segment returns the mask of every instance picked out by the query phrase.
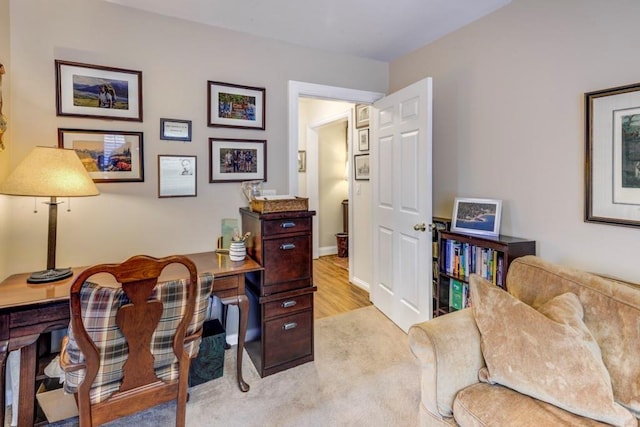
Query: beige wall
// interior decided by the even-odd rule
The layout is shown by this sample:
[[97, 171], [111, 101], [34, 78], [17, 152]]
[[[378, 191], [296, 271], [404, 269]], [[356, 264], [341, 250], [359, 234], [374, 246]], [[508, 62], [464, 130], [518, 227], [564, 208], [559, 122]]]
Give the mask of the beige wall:
[[[5, 116], [10, 119], [11, 115], [10, 106], [10, 75], [11, 71], [10, 56], [10, 19], [9, 0], [0, 0], [0, 61], [5, 67], [6, 74], [2, 76], [3, 107], [2, 111]], [[10, 246], [8, 242], [9, 218], [9, 205], [8, 198], [0, 196], [0, 243], [0, 277], [4, 278], [7, 274], [7, 258]], [[9, 166], [9, 153], [6, 149], [5, 151], [0, 152], [0, 181], [7, 177]], [[8, 123], [7, 131], [3, 136], [3, 140], [6, 146], [10, 146], [11, 130], [12, 123]]]
[[[71, 213], [64, 204], [59, 213], [58, 244], [58, 266], [79, 265], [105, 261], [118, 261], [139, 252], [159, 256], [171, 253], [205, 251], [214, 249], [222, 218], [239, 217], [238, 208], [246, 204], [238, 183], [208, 184], [208, 137], [267, 139], [268, 181], [265, 186], [285, 195], [288, 189], [287, 136], [287, 83], [292, 80], [374, 91], [385, 92], [388, 81], [388, 64], [380, 62], [316, 51], [205, 26], [162, 17], [96, 0], [10, 0], [11, 24], [12, 154], [12, 167], [35, 145], [55, 145], [57, 128], [67, 128], [144, 131], [145, 183], [99, 184], [100, 197], [73, 200]], [[61, 59], [143, 71], [144, 123], [135, 123], [55, 116], [54, 59]], [[46, 205], [33, 215], [33, 199], [1, 196], [0, 210], [8, 199], [7, 225], [3, 224], [2, 248], [11, 245], [11, 252], [2, 254], [7, 266], [5, 274], [44, 268], [46, 257]], [[213, 80], [266, 88], [266, 131], [207, 128], [206, 123], [206, 80]], [[157, 154], [182, 154], [198, 156], [198, 198], [157, 199]], [[193, 143], [160, 142], [158, 135], [160, 117], [193, 120]]]
[[332, 123], [320, 128], [318, 133], [319, 157], [319, 197], [319, 243], [320, 247], [336, 248], [337, 242], [335, 234], [343, 231], [342, 210], [342, 201], [348, 198], [348, 182], [344, 179], [347, 150], [347, 120]]
[[583, 222], [585, 145], [583, 93], [638, 82], [640, 34], [637, 21], [640, 14], [640, 2], [633, 0], [514, 0], [510, 5], [460, 30], [390, 64], [390, 93], [428, 75], [434, 78], [434, 215], [450, 215], [455, 195], [503, 199], [502, 231], [506, 234], [535, 239], [538, 243], [538, 253], [547, 259], [640, 282], [636, 249], [640, 236], [640, 229], [595, 224]]

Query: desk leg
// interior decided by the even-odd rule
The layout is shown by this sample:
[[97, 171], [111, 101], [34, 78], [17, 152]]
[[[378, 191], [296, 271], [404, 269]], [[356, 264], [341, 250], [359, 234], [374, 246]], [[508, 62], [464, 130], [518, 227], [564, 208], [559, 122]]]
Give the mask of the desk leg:
[[20, 370], [19, 407], [18, 425], [21, 427], [32, 427], [34, 423], [35, 397], [36, 358], [37, 348], [37, 339], [32, 343], [21, 348]]
[[240, 390], [244, 392], [249, 391], [250, 387], [243, 379], [242, 366], [243, 357], [248, 321], [249, 304], [247, 296], [243, 294], [233, 297], [222, 299], [222, 303], [226, 305], [229, 304], [238, 306], [239, 316], [239, 320], [237, 354], [237, 379]]
[[243, 355], [245, 343], [248, 320], [249, 303], [246, 295], [238, 295], [239, 321], [238, 342], [237, 357], [237, 373], [238, 383], [241, 391], [245, 392], [249, 391], [250, 387], [243, 379], [242, 368]]
[[1, 341], [0, 344], [0, 421], [4, 426], [5, 416], [5, 383], [6, 361], [8, 353], [8, 341]]

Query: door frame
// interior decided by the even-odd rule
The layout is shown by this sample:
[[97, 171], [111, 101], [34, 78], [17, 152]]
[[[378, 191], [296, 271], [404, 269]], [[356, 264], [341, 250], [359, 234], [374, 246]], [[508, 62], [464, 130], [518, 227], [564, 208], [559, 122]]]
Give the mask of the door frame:
[[[298, 111], [298, 102], [300, 97], [304, 97], [322, 99], [343, 101], [358, 104], [372, 104], [377, 100], [385, 96], [384, 93], [317, 84], [290, 80], [288, 83], [288, 114], [289, 118], [288, 141], [289, 150], [288, 154], [289, 160], [289, 194], [294, 195], [298, 193], [297, 159], [298, 143], [299, 116]], [[349, 280], [353, 281], [353, 257], [349, 257]], [[352, 214], [353, 209], [349, 209], [349, 229], [353, 231]], [[350, 179], [349, 184], [349, 200], [352, 200], [352, 186]], [[352, 253], [353, 239], [349, 239], [349, 252]]]

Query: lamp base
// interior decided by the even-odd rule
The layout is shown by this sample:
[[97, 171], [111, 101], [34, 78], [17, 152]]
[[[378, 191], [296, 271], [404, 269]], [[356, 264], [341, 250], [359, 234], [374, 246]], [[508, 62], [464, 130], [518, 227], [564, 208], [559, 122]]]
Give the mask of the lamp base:
[[73, 274], [71, 268], [66, 268], [62, 269], [52, 269], [40, 271], [32, 273], [30, 277], [27, 280], [28, 283], [47, 283], [61, 280], [72, 276]]

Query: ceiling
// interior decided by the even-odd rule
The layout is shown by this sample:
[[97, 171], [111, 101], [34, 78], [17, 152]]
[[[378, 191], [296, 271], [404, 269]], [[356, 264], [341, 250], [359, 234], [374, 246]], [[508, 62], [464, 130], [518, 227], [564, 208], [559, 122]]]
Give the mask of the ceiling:
[[317, 49], [389, 62], [462, 27], [508, 4], [511, 0], [288, 0], [104, 0], [109, 2], [168, 16], [201, 23]]

